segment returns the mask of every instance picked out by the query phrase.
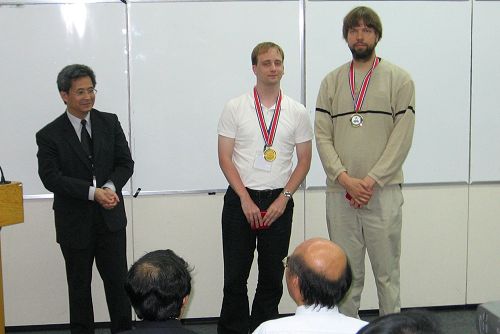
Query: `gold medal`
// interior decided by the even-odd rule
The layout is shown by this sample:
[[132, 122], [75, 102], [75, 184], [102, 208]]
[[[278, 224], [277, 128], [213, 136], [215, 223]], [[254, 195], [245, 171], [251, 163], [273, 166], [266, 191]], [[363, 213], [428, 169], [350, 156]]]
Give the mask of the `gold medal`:
[[263, 155], [264, 153], [264, 159], [269, 162], [271, 162], [275, 160], [277, 155], [277, 153], [273, 148], [269, 147], [268, 147], [264, 150]]
[[264, 159], [268, 162], [272, 162], [276, 159], [277, 153], [272, 147], [276, 132], [281, 108], [282, 95], [280, 89], [276, 102], [276, 106], [268, 129], [266, 126], [265, 118], [263, 113], [261, 104], [256, 87], [254, 87], [254, 96], [255, 108], [259, 124], [264, 141], [265, 147], [264, 145], [263, 155]]
[[357, 113], [353, 115], [350, 120], [353, 127], [359, 127], [363, 125], [363, 117]]

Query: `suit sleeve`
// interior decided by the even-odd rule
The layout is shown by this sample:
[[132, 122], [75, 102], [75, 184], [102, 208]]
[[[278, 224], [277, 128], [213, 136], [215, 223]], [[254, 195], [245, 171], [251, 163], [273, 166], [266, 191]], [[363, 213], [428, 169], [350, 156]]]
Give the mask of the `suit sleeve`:
[[63, 168], [60, 161], [61, 157], [55, 137], [48, 135], [48, 131], [41, 131], [36, 134], [36, 140], [38, 147], [37, 157], [38, 159], [38, 174], [45, 188], [57, 195], [84, 200], [88, 200], [88, 192], [92, 182], [87, 180], [70, 176], [64, 175]]
[[113, 114], [114, 118], [114, 144], [115, 142], [113, 161], [113, 169], [111, 173], [108, 178], [115, 186], [117, 191], [120, 191], [130, 178], [132, 176], [134, 168], [134, 162], [132, 159], [130, 150], [127, 141], [120, 123], [117, 116]]

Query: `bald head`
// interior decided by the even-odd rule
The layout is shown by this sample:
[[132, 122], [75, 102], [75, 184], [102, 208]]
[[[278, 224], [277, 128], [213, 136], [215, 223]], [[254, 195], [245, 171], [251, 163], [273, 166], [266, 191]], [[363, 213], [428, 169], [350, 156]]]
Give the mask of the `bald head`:
[[295, 249], [288, 262], [288, 275], [294, 276], [297, 281], [297, 288], [299, 289], [301, 298], [301, 304], [309, 305], [318, 304], [322, 306], [333, 307], [344, 297], [350, 286], [352, 279], [351, 269], [348, 263], [347, 258], [343, 250], [337, 245], [329, 240], [317, 238], [307, 240], [302, 243]]
[[314, 238], [305, 241], [298, 246], [293, 253], [293, 255], [301, 257], [307, 267], [316, 273], [323, 276], [328, 279], [336, 281], [342, 276], [345, 271], [347, 264], [347, 258], [343, 250], [337, 245], [329, 240], [318, 238]]

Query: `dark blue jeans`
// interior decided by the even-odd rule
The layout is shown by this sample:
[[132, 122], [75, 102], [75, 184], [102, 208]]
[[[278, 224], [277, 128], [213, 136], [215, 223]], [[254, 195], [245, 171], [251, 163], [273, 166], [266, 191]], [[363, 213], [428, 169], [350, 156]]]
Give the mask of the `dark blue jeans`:
[[[282, 262], [283, 258], [287, 256], [291, 231], [293, 211], [293, 199], [288, 202], [285, 212], [266, 230], [252, 230], [242, 210], [240, 200], [238, 196], [230, 186], [224, 198], [224, 205], [222, 215], [222, 227], [224, 270], [224, 297], [218, 327], [218, 333], [237, 333], [246, 334], [253, 331], [263, 322], [278, 317], [278, 307], [283, 291], [282, 279], [284, 270]], [[258, 283], [250, 315], [247, 291], [247, 282], [256, 247], [258, 252]], [[250, 196], [258, 207], [262, 210], [266, 210], [273, 201], [279, 196], [283, 189], [256, 191], [248, 189]]]

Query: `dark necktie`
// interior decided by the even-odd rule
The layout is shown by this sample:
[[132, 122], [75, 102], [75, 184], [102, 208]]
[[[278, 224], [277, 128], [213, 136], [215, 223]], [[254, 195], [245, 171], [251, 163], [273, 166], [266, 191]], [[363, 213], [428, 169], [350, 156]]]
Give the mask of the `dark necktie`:
[[92, 158], [93, 151], [92, 146], [92, 140], [86, 128], [86, 123], [88, 122], [84, 119], [82, 119], [81, 122], [82, 127], [81, 132], [81, 143], [84, 150], [90, 159]]

